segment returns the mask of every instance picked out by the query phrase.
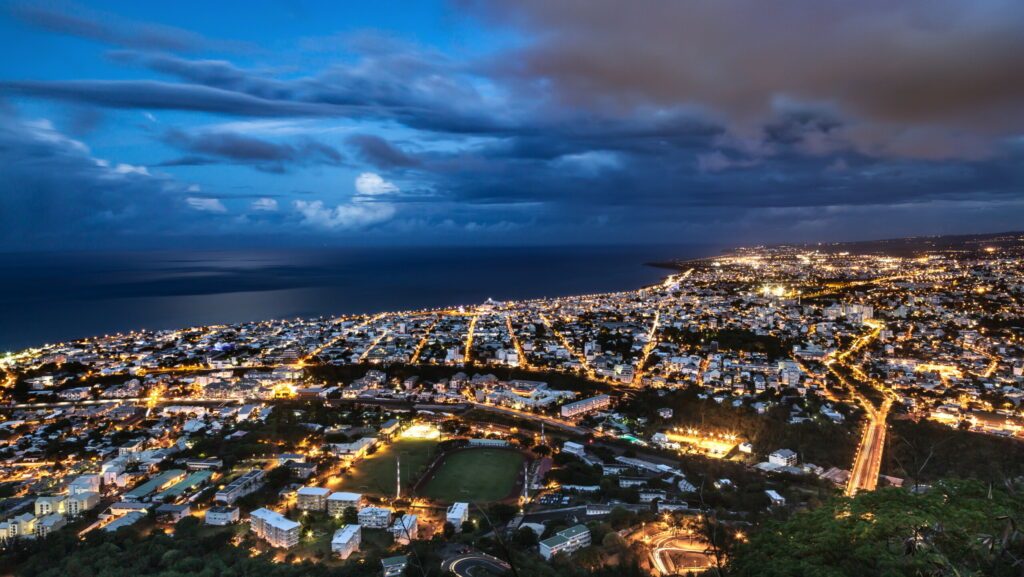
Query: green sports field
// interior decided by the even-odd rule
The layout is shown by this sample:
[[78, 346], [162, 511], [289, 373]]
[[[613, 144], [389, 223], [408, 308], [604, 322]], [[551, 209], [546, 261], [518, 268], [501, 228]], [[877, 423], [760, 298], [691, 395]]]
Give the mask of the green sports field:
[[523, 456], [519, 451], [487, 448], [475, 448], [456, 452], [448, 456], [433, 478], [429, 480], [421, 492], [422, 496], [446, 502], [466, 501], [475, 503], [497, 501], [508, 497], [516, 485], [517, 480], [522, 474]]
[[438, 442], [430, 440], [399, 440], [389, 446], [381, 448], [377, 453], [365, 458], [352, 467], [349, 473], [343, 477], [337, 487], [331, 489], [348, 491], [372, 495], [394, 495], [396, 482], [396, 462], [399, 455], [401, 456], [401, 475], [403, 483], [403, 493], [408, 494], [415, 473], [432, 459]]

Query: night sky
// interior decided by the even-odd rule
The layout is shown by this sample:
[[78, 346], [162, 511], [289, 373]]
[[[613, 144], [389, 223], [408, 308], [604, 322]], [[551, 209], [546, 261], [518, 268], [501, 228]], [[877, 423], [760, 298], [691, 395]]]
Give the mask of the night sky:
[[913, 235], [1020, 230], [1024, 221], [1024, 5], [1020, 0], [778, 0], [545, 0], [425, 2], [391, 1], [279, 2], [2, 2], [0, 10], [0, 251], [96, 249], [484, 244], [744, 243], [870, 239]]

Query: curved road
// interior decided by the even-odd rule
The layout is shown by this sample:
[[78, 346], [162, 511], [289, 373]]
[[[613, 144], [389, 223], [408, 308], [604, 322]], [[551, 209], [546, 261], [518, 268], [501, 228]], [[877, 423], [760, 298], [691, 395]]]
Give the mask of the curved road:
[[498, 558], [482, 553], [473, 553], [452, 558], [443, 562], [441, 567], [443, 572], [450, 572], [459, 577], [479, 577], [483, 575], [502, 575], [511, 569], [508, 564]]

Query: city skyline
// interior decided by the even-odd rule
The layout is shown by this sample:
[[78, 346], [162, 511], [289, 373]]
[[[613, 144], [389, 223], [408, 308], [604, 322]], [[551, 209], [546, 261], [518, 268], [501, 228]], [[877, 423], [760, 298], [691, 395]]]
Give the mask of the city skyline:
[[6, 177], [0, 197], [0, 251], [36, 250], [378, 245], [704, 243], [724, 245], [865, 239], [1014, 230], [1024, 218], [1022, 151], [1024, 91], [1020, 81], [1024, 8], [1010, 2], [908, 2], [899, 6], [789, 1], [763, 15], [755, 3], [740, 0], [710, 4], [648, 2], [630, 12], [611, 2], [374, 4], [294, 3], [209, 11], [189, 2], [166, 6], [121, 3], [5, 2], [0, 10], [0, 40], [12, 56], [0, 63], [0, 168]]

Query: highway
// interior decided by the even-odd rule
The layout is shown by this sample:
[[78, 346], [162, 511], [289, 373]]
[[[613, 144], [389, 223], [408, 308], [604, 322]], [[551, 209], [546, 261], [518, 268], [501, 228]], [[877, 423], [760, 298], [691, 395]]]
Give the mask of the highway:
[[887, 398], [883, 403], [883, 407], [873, 414], [869, 414], [847, 486], [845, 492], [846, 496], [854, 496], [859, 490], [873, 491], [877, 486], [885, 444], [887, 428], [886, 419], [892, 401]]

